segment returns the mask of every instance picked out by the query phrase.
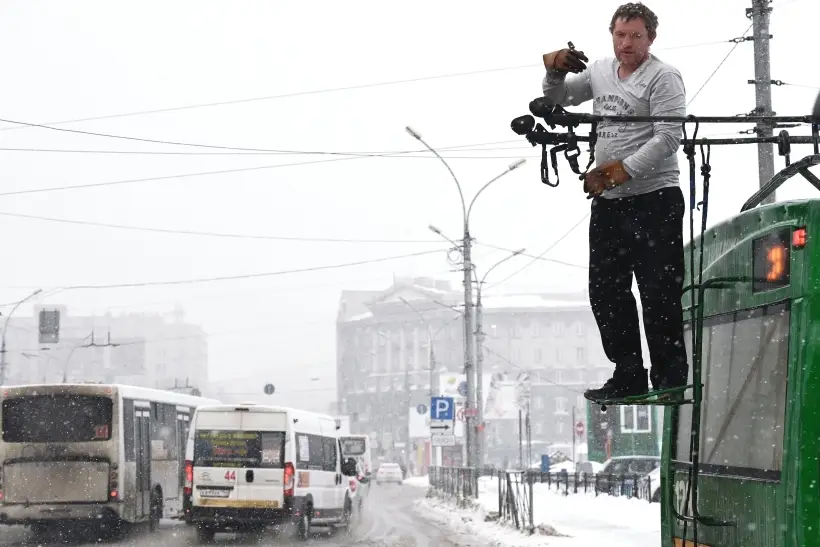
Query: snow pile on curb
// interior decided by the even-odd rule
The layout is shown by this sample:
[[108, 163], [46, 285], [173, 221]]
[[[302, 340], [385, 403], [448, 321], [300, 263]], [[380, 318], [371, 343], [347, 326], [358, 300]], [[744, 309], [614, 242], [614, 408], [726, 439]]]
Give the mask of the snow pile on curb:
[[417, 500], [415, 504], [415, 510], [425, 518], [442, 527], [453, 531], [461, 535], [474, 537], [484, 544], [494, 547], [524, 547], [550, 545], [544, 535], [539, 535], [538, 531], [532, 536], [523, 534], [514, 528], [498, 522], [486, 521], [489, 515], [480, 507], [469, 509], [460, 509], [452, 502], [433, 497], [425, 499]]
[[567, 496], [542, 484], [537, 484], [533, 487], [535, 535], [517, 530], [509, 522], [496, 522], [498, 509], [497, 479], [486, 478], [479, 481], [479, 498], [471, 508], [460, 509], [454, 501], [431, 497], [416, 502], [416, 510], [427, 518], [456, 531], [473, 536], [494, 546], [514, 546], [551, 545], [563, 547], [588, 547], [592, 545], [606, 545], [610, 547], [658, 547], [660, 543], [660, 504], [641, 500], [580, 493]]

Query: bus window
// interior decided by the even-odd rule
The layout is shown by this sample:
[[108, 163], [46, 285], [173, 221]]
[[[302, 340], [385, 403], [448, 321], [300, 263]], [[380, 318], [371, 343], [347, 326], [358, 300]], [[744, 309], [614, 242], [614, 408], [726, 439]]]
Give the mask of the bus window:
[[340, 441], [342, 448], [342, 454], [345, 456], [360, 456], [365, 454], [366, 450], [366, 444], [365, 439], [348, 437], [342, 437]]
[[224, 431], [197, 431], [194, 440], [194, 463], [195, 467], [284, 468], [284, 446], [285, 436], [284, 432]]
[[3, 400], [2, 407], [3, 442], [12, 443], [81, 442], [95, 441], [105, 441], [111, 439], [113, 401], [109, 398], [97, 396], [69, 395], [37, 395], [19, 397]]

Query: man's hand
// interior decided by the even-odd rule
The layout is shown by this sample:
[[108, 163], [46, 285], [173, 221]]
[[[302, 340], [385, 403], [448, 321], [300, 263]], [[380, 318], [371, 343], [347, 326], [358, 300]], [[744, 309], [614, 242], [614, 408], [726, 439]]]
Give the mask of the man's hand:
[[579, 73], [586, 69], [585, 62], [588, 62], [589, 60], [582, 51], [568, 48], [566, 48], [549, 53], [543, 55], [543, 60], [545, 68], [565, 73], [568, 72]]
[[586, 175], [584, 179], [584, 190], [592, 197], [599, 196], [604, 190], [613, 188], [626, 182], [632, 178], [625, 169], [621, 160], [614, 160], [605, 163], [590, 171]]

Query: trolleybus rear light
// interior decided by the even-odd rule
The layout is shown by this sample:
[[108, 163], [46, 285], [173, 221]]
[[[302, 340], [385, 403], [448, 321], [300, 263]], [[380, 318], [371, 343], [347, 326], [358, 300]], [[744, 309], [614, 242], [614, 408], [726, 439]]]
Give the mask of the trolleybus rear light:
[[797, 249], [801, 249], [805, 247], [807, 242], [807, 232], [806, 227], [801, 227], [796, 229], [795, 229], [792, 235], [792, 244], [793, 248]]

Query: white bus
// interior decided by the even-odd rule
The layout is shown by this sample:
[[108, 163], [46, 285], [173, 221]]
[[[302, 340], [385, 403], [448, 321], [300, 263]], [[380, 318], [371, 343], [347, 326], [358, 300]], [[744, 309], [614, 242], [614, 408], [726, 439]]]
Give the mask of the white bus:
[[122, 523], [149, 522], [153, 531], [161, 518], [181, 518], [183, 513], [184, 455], [190, 420], [195, 407], [206, 404], [218, 404], [216, 400], [165, 391], [122, 385], [86, 384], [56, 384], [48, 385], [3, 386], [0, 407], [2, 434], [0, 441], [0, 524], [27, 525], [40, 534], [52, 525], [70, 523], [96, 523], [117, 531]]

